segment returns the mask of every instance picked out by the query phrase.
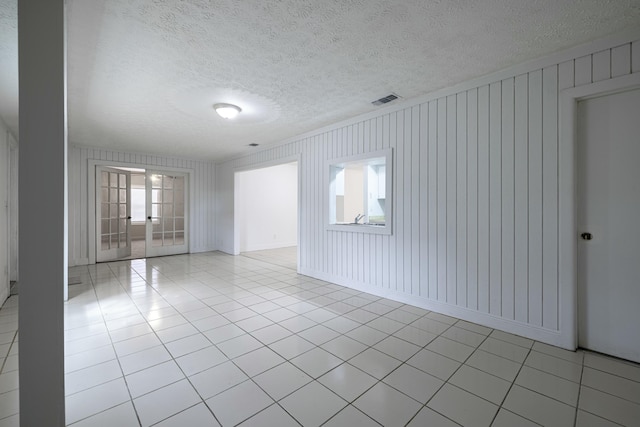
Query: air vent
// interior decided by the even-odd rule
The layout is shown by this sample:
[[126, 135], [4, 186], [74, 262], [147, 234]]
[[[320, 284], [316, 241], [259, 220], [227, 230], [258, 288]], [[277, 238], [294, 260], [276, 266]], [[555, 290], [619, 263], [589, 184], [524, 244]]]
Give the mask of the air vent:
[[256, 147], [260, 145], [256, 143], [251, 143], [247, 145], [251, 147]]
[[372, 104], [377, 106], [385, 104], [395, 100], [399, 98], [399, 96], [395, 94], [392, 93], [384, 97], [372, 102]]

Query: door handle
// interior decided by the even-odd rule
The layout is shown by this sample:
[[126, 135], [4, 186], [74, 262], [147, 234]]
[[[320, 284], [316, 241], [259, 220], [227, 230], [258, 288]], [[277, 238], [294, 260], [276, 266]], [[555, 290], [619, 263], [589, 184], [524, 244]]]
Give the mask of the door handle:
[[588, 232], [585, 232], [581, 234], [581, 238], [588, 241], [593, 239], [593, 235], [592, 234]]
[[133, 218], [130, 216], [128, 216], [127, 219], [130, 220]]
[[147, 219], [150, 220], [152, 219], [151, 216], [148, 216]]

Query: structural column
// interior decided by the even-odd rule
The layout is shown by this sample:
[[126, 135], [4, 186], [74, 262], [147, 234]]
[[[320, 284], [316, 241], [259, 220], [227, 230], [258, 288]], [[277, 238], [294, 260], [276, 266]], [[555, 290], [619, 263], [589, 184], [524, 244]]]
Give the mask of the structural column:
[[66, 226], [65, 211], [66, 190], [65, 185], [66, 163], [65, 44], [64, 0], [18, 0], [19, 79], [19, 251], [20, 275], [19, 290], [19, 330], [20, 426], [65, 426], [64, 373], [64, 332], [63, 301], [66, 284]]

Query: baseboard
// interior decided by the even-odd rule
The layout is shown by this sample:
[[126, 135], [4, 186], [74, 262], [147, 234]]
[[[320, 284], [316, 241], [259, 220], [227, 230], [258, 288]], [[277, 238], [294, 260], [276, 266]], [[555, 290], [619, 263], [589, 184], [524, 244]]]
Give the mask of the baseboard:
[[453, 305], [388, 289], [378, 287], [313, 270], [301, 267], [299, 272], [301, 274], [357, 290], [403, 303], [457, 318], [491, 328], [496, 329], [574, 351], [576, 349], [569, 346], [560, 331], [547, 329], [513, 320], [503, 318], [487, 313], [480, 312], [466, 308]]
[[261, 244], [251, 245], [247, 247], [242, 249], [241, 252], [257, 251], [262, 250], [278, 249], [281, 248], [296, 246], [298, 242], [295, 241], [291, 242], [278, 242], [265, 244]]
[[79, 259], [69, 260], [69, 267], [80, 266], [89, 264], [89, 259], [87, 258], [77, 258]]

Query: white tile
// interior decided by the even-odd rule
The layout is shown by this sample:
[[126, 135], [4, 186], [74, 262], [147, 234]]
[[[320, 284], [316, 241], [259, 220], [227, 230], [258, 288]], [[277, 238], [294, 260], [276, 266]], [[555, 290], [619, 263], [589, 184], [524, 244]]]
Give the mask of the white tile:
[[355, 367], [347, 363], [343, 363], [319, 378], [318, 381], [350, 403], [358, 397], [377, 382], [375, 378]]
[[383, 316], [381, 316], [375, 319], [374, 319], [366, 324], [368, 326], [388, 334], [392, 334], [398, 331], [407, 325], [403, 323]]
[[296, 335], [292, 335], [269, 345], [269, 347], [286, 359], [290, 359], [306, 352], [315, 347], [312, 343]]
[[233, 362], [250, 377], [254, 376], [285, 362], [283, 358], [267, 347], [263, 347], [233, 359]]
[[194, 375], [188, 378], [203, 399], [207, 399], [248, 379], [248, 378], [236, 365], [231, 362], [225, 362], [207, 370]]
[[352, 404], [369, 416], [383, 425], [392, 426], [399, 426], [404, 425], [423, 407], [418, 402], [383, 383], [379, 382], [365, 393]]
[[388, 336], [388, 334], [377, 330], [365, 325], [364, 325], [350, 331], [345, 335], [350, 337], [366, 345], [371, 346], [381, 341]]
[[636, 382], [640, 382], [640, 365], [605, 356], [587, 352], [584, 359], [584, 365], [591, 368], [629, 379]]
[[368, 373], [378, 379], [382, 379], [383, 378], [399, 366], [402, 362], [383, 353], [373, 348], [370, 348], [349, 360], [349, 363]]
[[70, 424], [131, 400], [124, 379], [120, 378], [115, 380], [66, 397], [66, 421]]
[[289, 362], [285, 362], [253, 378], [253, 380], [275, 400], [279, 400], [312, 381], [312, 378], [296, 367]]
[[498, 330], [495, 330], [489, 335], [493, 338], [514, 344], [528, 349], [532, 347], [534, 343], [534, 341], [530, 339], [519, 336]]
[[292, 335], [292, 332], [278, 324], [273, 324], [271, 325], [251, 332], [252, 336], [257, 339], [264, 344], [267, 345], [271, 344], [288, 336]]
[[73, 427], [122, 426], [135, 426], [139, 425], [137, 416], [131, 401], [128, 401], [124, 403], [104, 411], [73, 424]]
[[245, 331], [233, 324], [227, 324], [204, 332], [204, 334], [213, 344], [217, 344], [228, 340], [245, 334]]
[[253, 312], [253, 316], [243, 320], [235, 322], [237, 326], [248, 332], [251, 332], [274, 324], [272, 321], [262, 316], [254, 314]]
[[210, 346], [175, 359], [176, 362], [187, 376], [191, 376], [224, 362], [228, 361], [228, 359], [216, 346]]
[[133, 400], [142, 425], [144, 427], [152, 425], [201, 402], [200, 397], [186, 379], [167, 386]]
[[351, 358], [365, 350], [367, 346], [353, 339], [343, 335], [342, 335], [320, 346], [324, 349], [337, 356], [343, 360], [347, 360]]
[[427, 407], [423, 407], [421, 411], [407, 424], [407, 427], [426, 427], [424, 426], [433, 427], [457, 427], [460, 425]]
[[211, 342], [205, 338], [203, 334], [197, 333], [199, 334], [190, 336], [166, 343], [165, 345], [174, 358], [182, 356], [196, 351], [210, 346]]
[[449, 384], [445, 384], [431, 400], [427, 406], [459, 424], [473, 426], [481, 427], [490, 425], [499, 407], [476, 396], [461, 389]]
[[[4, 364], [2, 368], [2, 373], [4, 373], [18, 370], [19, 364], [18, 356], [10, 356], [5, 359]], [[67, 365], [67, 362], [65, 359], [65, 369]], [[115, 359], [115, 355], [114, 353], [114, 357]]]
[[493, 338], [489, 337], [481, 344], [479, 348], [485, 351], [511, 360], [520, 363], [524, 361], [529, 353], [529, 349], [513, 344]]
[[343, 316], [340, 316], [327, 321], [323, 323], [323, 325], [332, 329], [342, 334], [346, 333], [362, 325], [355, 321], [350, 319]]
[[126, 340], [148, 334], [153, 332], [153, 329], [146, 322], [144, 323], [138, 324], [127, 327], [121, 328], [114, 331], [110, 332], [112, 342], [118, 342]]
[[585, 411], [581, 410], [578, 410], [576, 420], [576, 427], [615, 427], [620, 425], [609, 421]]
[[[116, 359], [116, 353], [115, 353], [112, 345], [102, 347], [77, 354], [71, 356], [65, 357], [65, 373], [69, 373], [78, 370], [106, 362], [110, 360]], [[12, 357], [8, 357], [3, 372], [8, 370], [6, 365]], [[15, 357], [15, 361], [17, 362], [18, 357]]]
[[524, 365], [514, 383], [521, 386], [575, 407], [577, 403], [579, 391], [579, 384], [564, 379]]
[[503, 408], [501, 408], [495, 418], [493, 424], [492, 422], [492, 427], [512, 427], [516, 426], [521, 427], [535, 427], [539, 425], [518, 415], [511, 412]]
[[425, 331], [438, 335], [442, 334], [445, 331], [451, 326], [426, 317], [423, 317], [410, 324], [412, 326]]
[[474, 367], [490, 374], [494, 375], [511, 382], [515, 379], [520, 369], [521, 364], [481, 350], [476, 350], [464, 364]]
[[[277, 404], [273, 404], [240, 424], [241, 427], [299, 427], [299, 424], [281, 407]], [[176, 427], [182, 427], [181, 425]]]
[[531, 351], [524, 364], [525, 365], [563, 378], [575, 382], [580, 382], [582, 371], [582, 366], [568, 361], [545, 354], [534, 351]]
[[226, 325], [230, 323], [226, 318], [221, 315], [216, 314], [211, 316], [204, 318], [192, 321], [192, 325], [202, 332], [203, 332]]
[[134, 338], [123, 341], [118, 342], [113, 344], [117, 355], [121, 357], [154, 347], [162, 344], [155, 334], [151, 333]]
[[469, 322], [461, 320], [457, 321], [454, 326], [464, 329], [481, 334], [486, 336], [490, 334], [493, 330], [490, 328], [486, 327]]
[[230, 425], [235, 425], [247, 419], [255, 414], [271, 405], [274, 401], [252, 381], [246, 381], [206, 401], [206, 402], [223, 426]]
[[333, 417], [327, 423], [323, 424], [323, 427], [342, 427], [346, 426], [353, 427], [379, 427], [381, 425], [366, 415], [361, 411], [350, 405], [342, 410]]
[[448, 325], [452, 325], [456, 323], [458, 319], [438, 313], [435, 312], [431, 312], [427, 314], [424, 317], [435, 320]]
[[264, 345], [247, 333], [245, 334], [217, 344], [217, 346], [227, 357], [231, 359], [259, 348]]
[[466, 365], [463, 365], [449, 380], [450, 383], [487, 400], [498, 405], [501, 404], [508, 391], [511, 386], [511, 382], [506, 381], [502, 379]]
[[292, 317], [297, 316], [297, 314], [292, 311], [285, 308], [280, 308], [275, 310], [264, 313], [263, 315], [270, 320], [277, 323]]
[[147, 393], [176, 382], [186, 377], [175, 362], [172, 360], [137, 372], [126, 376], [127, 384], [132, 397], [135, 398]]
[[583, 350], [571, 351], [539, 342], [534, 342], [532, 349], [535, 351], [546, 354], [569, 361], [578, 364], [582, 364], [583, 362], [584, 354]]
[[156, 331], [165, 329], [187, 323], [188, 322], [183, 316], [176, 314], [177, 312], [171, 308], [173, 314], [165, 317], [153, 318], [148, 321], [149, 325]]
[[407, 364], [403, 364], [398, 368], [382, 380], [387, 384], [404, 393], [421, 403], [424, 404], [435, 394], [444, 383], [443, 381]]
[[309, 375], [313, 378], [317, 378], [342, 363], [342, 360], [326, 351], [318, 347], [317, 347], [290, 360], [290, 362]]
[[119, 362], [122, 368], [123, 373], [127, 375], [132, 373], [161, 363], [170, 360], [171, 356], [164, 346], [160, 345], [143, 351], [119, 358]]
[[409, 325], [400, 330], [392, 335], [396, 337], [404, 340], [419, 346], [423, 347], [435, 339], [437, 335]]
[[257, 313], [246, 307], [243, 307], [224, 313], [223, 316], [232, 322], [236, 322], [251, 318], [252, 317], [258, 315]]
[[344, 318], [345, 317], [360, 323], [366, 323], [378, 317], [378, 315], [374, 313], [364, 310], [360, 309], [356, 309], [344, 314]]
[[407, 361], [406, 363], [419, 369], [429, 374], [446, 381], [458, 369], [461, 364], [458, 362], [436, 353], [423, 349]]
[[386, 317], [403, 323], [406, 325], [411, 323], [416, 320], [420, 318], [421, 316], [417, 314], [411, 313], [400, 308], [385, 314], [384, 317]]
[[476, 333], [456, 326], [452, 326], [452, 327], [445, 331], [442, 336], [457, 342], [462, 343], [475, 348], [477, 347], [485, 340], [486, 336], [481, 334]]
[[300, 423], [304, 426], [318, 426], [322, 424], [347, 405], [347, 402], [317, 382], [313, 381], [281, 400], [280, 405]]
[[3, 417], [7, 417], [19, 413], [19, 390], [18, 389], [1, 394], [0, 395], [0, 413]]
[[405, 361], [418, 352], [422, 348], [418, 346], [393, 336], [389, 336], [374, 346], [374, 348], [401, 361]]
[[112, 344], [108, 333], [104, 332], [104, 333], [97, 334], [87, 337], [71, 341], [65, 342], [64, 348], [64, 352], [65, 356], [68, 356], [108, 345]]
[[312, 327], [298, 333], [298, 335], [307, 340], [319, 346], [339, 336], [339, 333], [322, 325], [317, 325]]
[[288, 330], [292, 332], [297, 333], [316, 325], [318, 323], [314, 321], [303, 316], [295, 316], [278, 323]]
[[636, 403], [640, 405], [640, 383], [624, 378], [604, 372], [585, 367], [583, 371], [582, 385], [590, 387]]
[[[107, 382], [114, 380], [123, 376], [120, 366], [117, 360], [112, 360], [107, 362], [72, 372], [65, 375], [65, 393], [67, 396]], [[0, 376], [0, 384], [3, 377], [8, 374], [4, 374]], [[17, 380], [17, 371], [11, 374], [15, 374]]]
[[637, 424], [640, 419], [640, 405], [634, 403], [581, 385], [578, 408], [619, 424], [632, 426]]
[[19, 374], [17, 370], [15, 371], [11, 371], [4, 373], [0, 375], [0, 394], [6, 392], [15, 390], [19, 388]]
[[158, 331], [157, 330], [157, 335], [162, 342], [166, 343], [174, 341], [194, 335], [200, 333], [195, 327], [190, 324], [186, 323], [181, 325], [176, 326]]
[[513, 385], [507, 396], [503, 405], [504, 408], [534, 422], [550, 427], [557, 426], [567, 426], [573, 424], [575, 416], [575, 408], [540, 394], [521, 387], [517, 385]]

